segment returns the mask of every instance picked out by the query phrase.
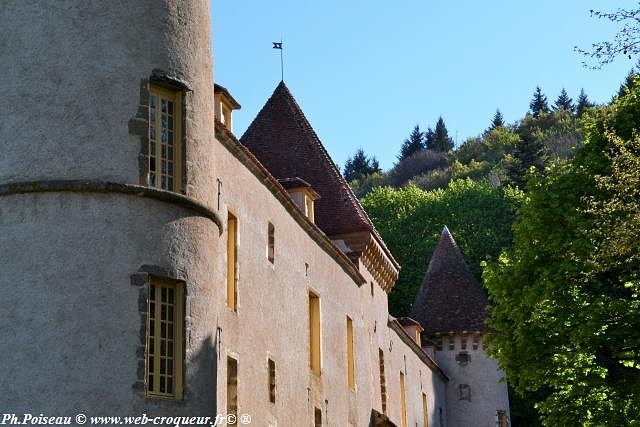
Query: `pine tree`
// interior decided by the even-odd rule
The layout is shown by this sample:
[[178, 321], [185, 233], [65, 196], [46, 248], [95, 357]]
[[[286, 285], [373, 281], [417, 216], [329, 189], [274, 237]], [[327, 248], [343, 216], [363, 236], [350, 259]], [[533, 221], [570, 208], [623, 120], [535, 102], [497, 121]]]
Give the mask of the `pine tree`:
[[427, 131], [425, 131], [424, 136], [425, 148], [428, 149], [432, 149], [435, 143], [435, 133], [431, 127], [428, 127]]
[[424, 133], [419, 129], [419, 125], [416, 125], [408, 138], [402, 143], [400, 154], [397, 158], [401, 160], [420, 150], [424, 149], [425, 146], [423, 141], [424, 137]]
[[573, 114], [574, 108], [572, 101], [573, 101], [568, 95], [565, 89], [562, 88], [561, 92], [554, 104], [553, 108], [556, 112], [561, 109]]
[[427, 144], [426, 148], [434, 151], [443, 152], [448, 152], [454, 148], [454, 144], [453, 139], [449, 137], [448, 132], [446, 126], [442, 117], [439, 117], [435, 127], [435, 131], [432, 132], [432, 137], [427, 140]]
[[578, 117], [582, 117], [586, 109], [593, 107], [594, 105], [588, 98], [583, 88], [581, 88], [581, 90], [577, 100], [576, 107], [576, 114]]
[[510, 179], [514, 184], [522, 188], [525, 183], [525, 177], [531, 166], [535, 167], [539, 172], [543, 171], [548, 158], [546, 146], [542, 140], [531, 135], [528, 135], [521, 138], [516, 145], [513, 152], [513, 162], [507, 168], [507, 172]]
[[491, 131], [499, 127], [504, 127], [505, 125], [504, 119], [502, 114], [499, 109], [497, 109], [490, 126], [488, 130], [489, 131]]
[[360, 147], [352, 158], [348, 158], [345, 163], [343, 176], [348, 182], [365, 177], [376, 172], [380, 172], [379, 164], [375, 157], [368, 158], [363, 151]]
[[532, 100], [530, 103], [530, 110], [532, 115], [537, 118], [539, 117], [541, 113], [549, 113], [549, 108], [547, 102], [546, 96], [542, 93], [541, 88], [537, 86]]

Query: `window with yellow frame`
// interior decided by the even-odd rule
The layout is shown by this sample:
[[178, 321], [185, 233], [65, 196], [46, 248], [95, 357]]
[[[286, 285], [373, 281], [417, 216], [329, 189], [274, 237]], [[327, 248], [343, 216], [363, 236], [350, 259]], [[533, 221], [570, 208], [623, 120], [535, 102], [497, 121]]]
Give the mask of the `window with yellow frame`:
[[184, 291], [182, 283], [166, 279], [152, 278], [149, 283], [147, 306], [147, 326], [145, 376], [145, 390], [147, 395], [170, 398], [181, 399], [182, 395], [182, 367]]
[[182, 92], [172, 90], [152, 84], [150, 87], [149, 102], [149, 185], [160, 189], [177, 192], [181, 190], [182, 172], [182, 161], [181, 157], [182, 147], [182, 134], [181, 129], [182, 119], [181, 115], [182, 105]]

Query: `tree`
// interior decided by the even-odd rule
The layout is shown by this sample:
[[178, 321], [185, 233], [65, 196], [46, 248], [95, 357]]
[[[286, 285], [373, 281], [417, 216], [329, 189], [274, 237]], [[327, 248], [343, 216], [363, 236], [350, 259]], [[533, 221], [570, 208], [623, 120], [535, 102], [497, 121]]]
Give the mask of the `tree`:
[[495, 257], [501, 249], [511, 246], [511, 225], [515, 217], [515, 210], [521, 199], [521, 192], [510, 188], [494, 188], [487, 184], [466, 179], [453, 181], [444, 189], [425, 191], [412, 185], [399, 189], [384, 187], [374, 188], [361, 202], [391, 251], [402, 266], [399, 279], [390, 295], [390, 312], [395, 316], [407, 315], [426, 271], [428, 263], [443, 226], [447, 225], [455, 235], [457, 242], [476, 277], [480, 277], [481, 261]]
[[454, 148], [454, 144], [453, 139], [449, 137], [448, 132], [446, 126], [442, 117], [439, 117], [435, 127], [435, 131], [430, 134], [427, 139], [427, 149], [442, 152], [449, 152]]
[[352, 158], [348, 158], [345, 163], [343, 176], [349, 182], [360, 179], [376, 172], [381, 172], [378, 161], [373, 157], [369, 158], [364, 152], [360, 147]]
[[558, 97], [553, 106], [554, 111], [563, 110], [573, 114], [574, 107], [571, 99], [563, 87]]
[[583, 88], [582, 87], [576, 103], [576, 116], [581, 117], [588, 108], [592, 108], [594, 105], [588, 98]]
[[391, 184], [395, 187], [401, 187], [414, 177], [428, 172], [434, 170], [445, 168], [449, 163], [447, 159], [442, 153], [431, 150], [426, 150], [422, 149], [399, 161], [387, 174]]
[[513, 151], [513, 162], [508, 166], [507, 171], [508, 176], [512, 183], [521, 188], [524, 188], [526, 177], [532, 167], [539, 172], [543, 171], [547, 161], [547, 149], [542, 139], [533, 133], [527, 135], [522, 135], [520, 140], [516, 144]]
[[537, 86], [532, 99], [530, 103], [530, 111], [533, 116], [537, 118], [543, 113], [548, 113], [549, 109], [546, 96], [542, 93], [541, 88]]
[[593, 43], [590, 50], [585, 50], [575, 46], [573, 49], [596, 63], [590, 66], [586, 61], [582, 64], [591, 68], [598, 69], [607, 64], [612, 62], [616, 57], [622, 54], [629, 58], [640, 53], [640, 9], [623, 9], [621, 8], [614, 12], [590, 11], [592, 17], [602, 19], [606, 19], [615, 23], [624, 24], [621, 30], [617, 33], [612, 41], [606, 41]]
[[640, 215], [640, 89], [636, 86], [625, 95], [615, 99], [611, 106], [595, 110], [586, 119], [584, 144], [571, 162], [554, 166], [546, 177], [535, 175], [529, 180], [527, 197], [518, 212], [514, 228], [515, 247], [501, 254], [498, 261], [487, 264], [483, 276], [490, 298], [490, 325], [495, 332], [491, 338], [493, 352], [517, 392], [538, 392], [537, 408], [542, 414], [545, 425], [611, 426], [640, 424]]
[[505, 125], [504, 119], [502, 114], [499, 109], [497, 109], [490, 126], [488, 130], [489, 132], [499, 127], [504, 127]]
[[408, 157], [414, 153], [421, 150], [425, 147], [423, 140], [425, 134], [419, 130], [419, 125], [416, 125], [413, 129], [409, 137], [402, 143], [400, 155], [397, 158], [401, 160]]

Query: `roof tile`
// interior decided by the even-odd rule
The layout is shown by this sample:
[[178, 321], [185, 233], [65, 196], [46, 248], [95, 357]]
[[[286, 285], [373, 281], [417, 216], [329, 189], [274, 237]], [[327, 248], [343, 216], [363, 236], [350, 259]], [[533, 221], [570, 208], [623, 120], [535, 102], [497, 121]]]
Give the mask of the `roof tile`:
[[487, 315], [486, 307], [489, 302], [481, 285], [472, 274], [448, 228], [445, 226], [439, 241], [433, 253], [424, 279], [412, 307], [410, 317], [418, 321], [424, 329], [424, 334], [430, 336], [436, 333], [490, 331], [485, 322]]

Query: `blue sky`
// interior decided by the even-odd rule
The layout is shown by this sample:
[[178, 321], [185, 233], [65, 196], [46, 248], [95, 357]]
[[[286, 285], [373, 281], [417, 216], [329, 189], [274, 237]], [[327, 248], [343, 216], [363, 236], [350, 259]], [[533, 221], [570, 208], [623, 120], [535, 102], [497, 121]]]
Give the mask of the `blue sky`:
[[636, 60], [620, 58], [600, 71], [587, 69], [581, 65], [583, 58], [573, 50], [573, 46], [589, 47], [592, 42], [611, 39], [617, 27], [609, 22], [590, 17], [589, 9], [612, 10], [618, 7], [637, 8], [637, 0], [539, 0], [535, 1], [461, 0], [444, 1], [416, 0], [393, 1], [369, 0], [217, 0], [212, 2], [215, 81], [227, 88], [243, 107], [234, 113], [234, 131], [239, 138], [280, 82], [280, 56], [270, 43], [284, 39], [284, 80], [336, 163], [340, 166], [360, 147], [378, 159], [382, 168], [387, 169], [393, 165], [402, 143], [416, 124], [433, 127], [439, 116], [443, 116], [450, 135], [459, 143], [484, 131], [498, 107], [509, 123], [521, 118], [526, 112], [535, 87], [539, 85], [552, 104], [563, 86], [575, 101], [582, 86], [592, 101], [603, 103], [609, 101]]

